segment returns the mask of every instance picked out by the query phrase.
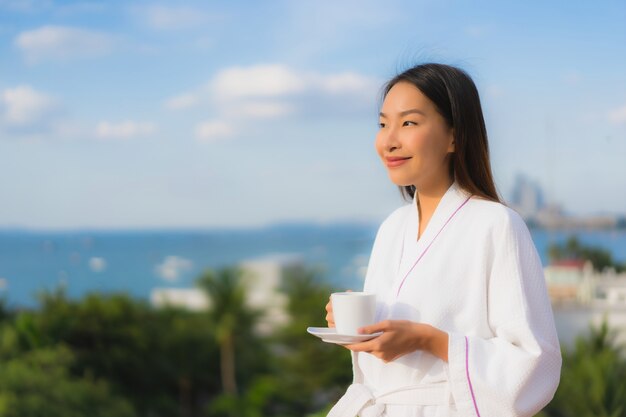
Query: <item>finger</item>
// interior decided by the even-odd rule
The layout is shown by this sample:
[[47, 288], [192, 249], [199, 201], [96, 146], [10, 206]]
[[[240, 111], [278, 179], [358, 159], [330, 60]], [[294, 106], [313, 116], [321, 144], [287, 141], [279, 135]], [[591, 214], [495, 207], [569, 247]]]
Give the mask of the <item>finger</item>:
[[374, 345], [371, 341], [368, 341], [364, 342], [344, 345], [344, 348], [345, 347], [350, 350], [356, 352], [372, 352], [374, 349]]
[[358, 333], [363, 334], [372, 334], [378, 332], [385, 331], [389, 330], [390, 325], [389, 321], [385, 320], [385, 321], [380, 322], [367, 326], [362, 327], [358, 329]]

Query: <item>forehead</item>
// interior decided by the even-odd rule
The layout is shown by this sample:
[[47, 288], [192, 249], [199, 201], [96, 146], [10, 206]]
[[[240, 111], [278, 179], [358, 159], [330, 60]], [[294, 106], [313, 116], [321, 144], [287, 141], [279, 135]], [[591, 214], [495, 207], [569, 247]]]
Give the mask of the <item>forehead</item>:
[[395, 84], [389, 91], [385, 97], [382, 108], [382, 113], [396, 113], [411, 109], [416, 109], [427, 112], [435, 110], [434, 103], [423, 94], [419, 89], [409, 82], [402, 81]]

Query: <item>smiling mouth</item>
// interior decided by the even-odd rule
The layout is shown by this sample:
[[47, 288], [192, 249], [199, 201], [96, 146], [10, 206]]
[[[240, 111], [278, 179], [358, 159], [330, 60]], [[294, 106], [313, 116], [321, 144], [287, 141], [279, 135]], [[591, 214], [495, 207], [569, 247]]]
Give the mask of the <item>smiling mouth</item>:
[[385, 158], [386, 167], [391, 168], [399, 166], [403, 164], [410, 159], [412, 158], [410, 157], [386, 157], [388, 158]]

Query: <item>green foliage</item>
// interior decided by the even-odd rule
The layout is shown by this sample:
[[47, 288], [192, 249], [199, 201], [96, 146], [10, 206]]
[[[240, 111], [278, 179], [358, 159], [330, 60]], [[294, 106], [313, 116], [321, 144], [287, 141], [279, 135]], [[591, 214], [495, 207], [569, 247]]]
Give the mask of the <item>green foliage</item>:
[[[325, 326], [324, 307], [332, 290], [315, 271], [295, 267], [286, 278], [282, 290], [288, 298], [286, 309], [291, 320], [269, 337], [261, 337], [254, 331], [261, 313], [247, 306], [243, 272], [235, 268], [225, 268], [217, 271], [207, 271], [197, 282], [211, 298], [211, 306], [208, 312], [194, 312], [172, 308], [154, 309], [145, 302], [123, 294], [90, 294], [78, 300], [68, 299], [63, 289], [39, 294], [40, 307], [35, 311], [9, 312], [3, 303], [0, 307], [0, 417], [61, 416], [230, 417], [296, 417], [320, 415], [339, 397], [351, 379], [350, 354], [342, 347], [323, 343], [305, 332], [307, 326]], [[220, 363], [229, 348], [236, 390], [227, 393], [224, 387], [225, 365]]]
[[[258, 417], [268, 416], [283, 417], [302, 417], [325, 408], [342, 394], [351, 379], [351, 366], [349, 353], [341, 347], [323, 343], [305, 332], [308, 326], [325, 326], [324, 309], [332, 290], [315, 271], [295, 266], [285, 276], [281, 290], [287, 297], [286, 313], [289, 317], [288, 325], [277, 329], [274, 337], [269, 340], [257, 339], [256, 344], [248, 344], [237, 351], [237, 358], [243, 354], [261, 349], [263, 345], [268, 346], [272, 354], [265, 357], [268, 367], [259, 370], [245, 380], [237, 380], [242, 389], [236, 394], [226, 392], [212, 399], [206, 410], [206, 415], [213, 417], [231, 417], [235, 416]], [[241, 294], [238, 289], [242, 279], [236, 270], [221, 271], [221, 275], [209, 274], [202, 277], [198, 285], [206, 289], [216, 304], [212, 306], [211, 312], [217, 324], [224, 316], [242, 314]], [[244, 328], [237, 330], [237, 336], [248, 331]], [[252, 325], [250, 321], [236, 321]], [[224, 302], [219, 300], [229, 300], [228, 307]], [[243, 362], [237, 359], [238, 366]]]
[[554, 261], [565, 260], [579, 260], [590, 261], [596, 271], [601, 271], [609, 267], [614, 268], [618, 272], [626, 270], [626, 265], [615, 262], [613, 259], [610, 251], [600, 248], [582, 245], [575, 236], [571, 236], [563, 245], [553, 244], [549, 247], [548, 251], [550, 259]]
[[[260, 337], [254, 329], [261, 313], [247, 307], [243, 272], [235, 268], [207, 271], [197, 282], [211, 298], [211, 309], [206, 312], [194, 312], [172, 308], [154, 309], [143, 301], [120, 294], [109, 295], [91, 294], [79, 300], [69, 300], [62, 290], [39, 294], [41, 306], [38, 310], [13, 312], [0, 302], [0, 417], [62, 416], [131, 417], [322, 417], [351, 381], [350, 353], [340, 346], [323, 343], [305, 332], [308, 326], [325, 326], [324, 308], [333, 290], [315, 270], [293, 267], [286, 276], [281, 290], [287, 297], [286, 312], [290, 319], [269, 337]], [[615, 336], [605, 323], [579, 340], [571, 351], [564, 351], [561, 383], [553, 401], [539, 416], [544, 417], [626, 417], [626, 362], [624, 350], [615, 344]], [[230, 366], [236, 390], [229, 392], [224, 389], [224, 375]], [[221, 363], [230, 348], [230, 365]], [[574, 252], [577, 244], [569, 243], [570, 252]]]
[[14, 321], [14, 326], [17, 345], [22, 349], [31, 349], [41, 347], [43, 343], [43, 336], [36, 324], [37, 315], [29, 312], [22, 312], [17, 315]]
[[75, 359], [68, 366], [68, 373], [76, 377], [81, 377], [87, 373], [101, 380], [106, 380], [115, 392], [124, 393], [140, 415], [153, 416], [185, 416], [199, 413], [209, 392], [217, 392], [219, 385], [216, 359], [217, 349], [209, 320], [205, 314], [173, 309], [155, 310], [145, 303], [122, 294], [108, 295], [91, 294], [78, 301], [68, 301], [63, 291], [39, 294], [41, 306], [39, 311], [19, 313], [10, 327], [3, 330], [3, 338], [0, 344], [0, 357], [63, 345], [72, 350]]
[[9, 310], [6, 299], [2, 298], [0, 298], [0, 324], [4, 321], [9, 320], [12, 316], [10, 311]]
[[51, 349], [40, 349], [27, 352], [1, 364], [0, 391], [0, 417], [81, 417], [85, 416], [102, 417], [132, 417], [136, 415], [130, 403], [122, 398], [112, 394], [106, 382], [87, 376], [81, 378], [73, 377], [67, 372], [73, 361], [73, 355], [69, 349], [62, 347]]
[[211, 324], [215, 338], [220, 350], [219, 355], [221, 386], [227, 398], [238, 398], [237, 394], [240, 388], [247, 389], [253, 378], [267, 369], [268, 355], [266, 345], [254, 331], [261, 312], [255, 310], [247, 305], [243, 270], [233, 267], [228, 267], [215, 271], [207, 270], [197, 281], [197, 286], [205, 291], [210, 301], [208, 320]]
[[563, 365], [561, 381], [554, 399], [544, 412], [546, 416], [555, 417], [626, 417], [626, 360], [623, 349], [615, 344], [615, 334], [610, 331], [606, 321], [598, 328], [592, 328], [588, 336], [577, 339], [574, 349], [570, 352], [563, 350]]
[[281, 354], [277, 359], [277, 367], [280, 374], [278, 396], [272, 415], [304, 416], [317, 411], [338, 399], [352, 379], [352, 371], [350, 354], [346, 349], [337, 345], [323, 343], [306, 332], [308, 326], [326, 326], [324, 308], [333, 290], [326, 284], [316, 271], [302, 268], [296, 268], [286, 275], [283, 290], [288, 298], [287, 312], [290, 318], [289, 324], [276, 335]]
[[263, 417], [276, 414], [268, 414], [268, 410], [271, 409], [276, 398], [279, 385], [275, 376], [269, 375], [264, 375], [256, 378], [245, 391], [238, 395], [226, 394], [222, 394], [211, 401], [207, 407], [206, 411], [206, 415], [212, 417], [236, 417], [240, 416], [253, 417]]

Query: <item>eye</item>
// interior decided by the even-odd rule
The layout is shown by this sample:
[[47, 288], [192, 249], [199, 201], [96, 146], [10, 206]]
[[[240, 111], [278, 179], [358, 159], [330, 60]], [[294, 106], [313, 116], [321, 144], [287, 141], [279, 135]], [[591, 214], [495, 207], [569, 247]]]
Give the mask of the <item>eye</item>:
[[417, 126], [417, 123], [412, 121], [408, 121], [408, 120], [403, 122], [403, 126]]
[[381, 129], [385, 127], [385, 123], [383, 122], [379, 122], [378, 125], [380, 129], [381, 127]]

